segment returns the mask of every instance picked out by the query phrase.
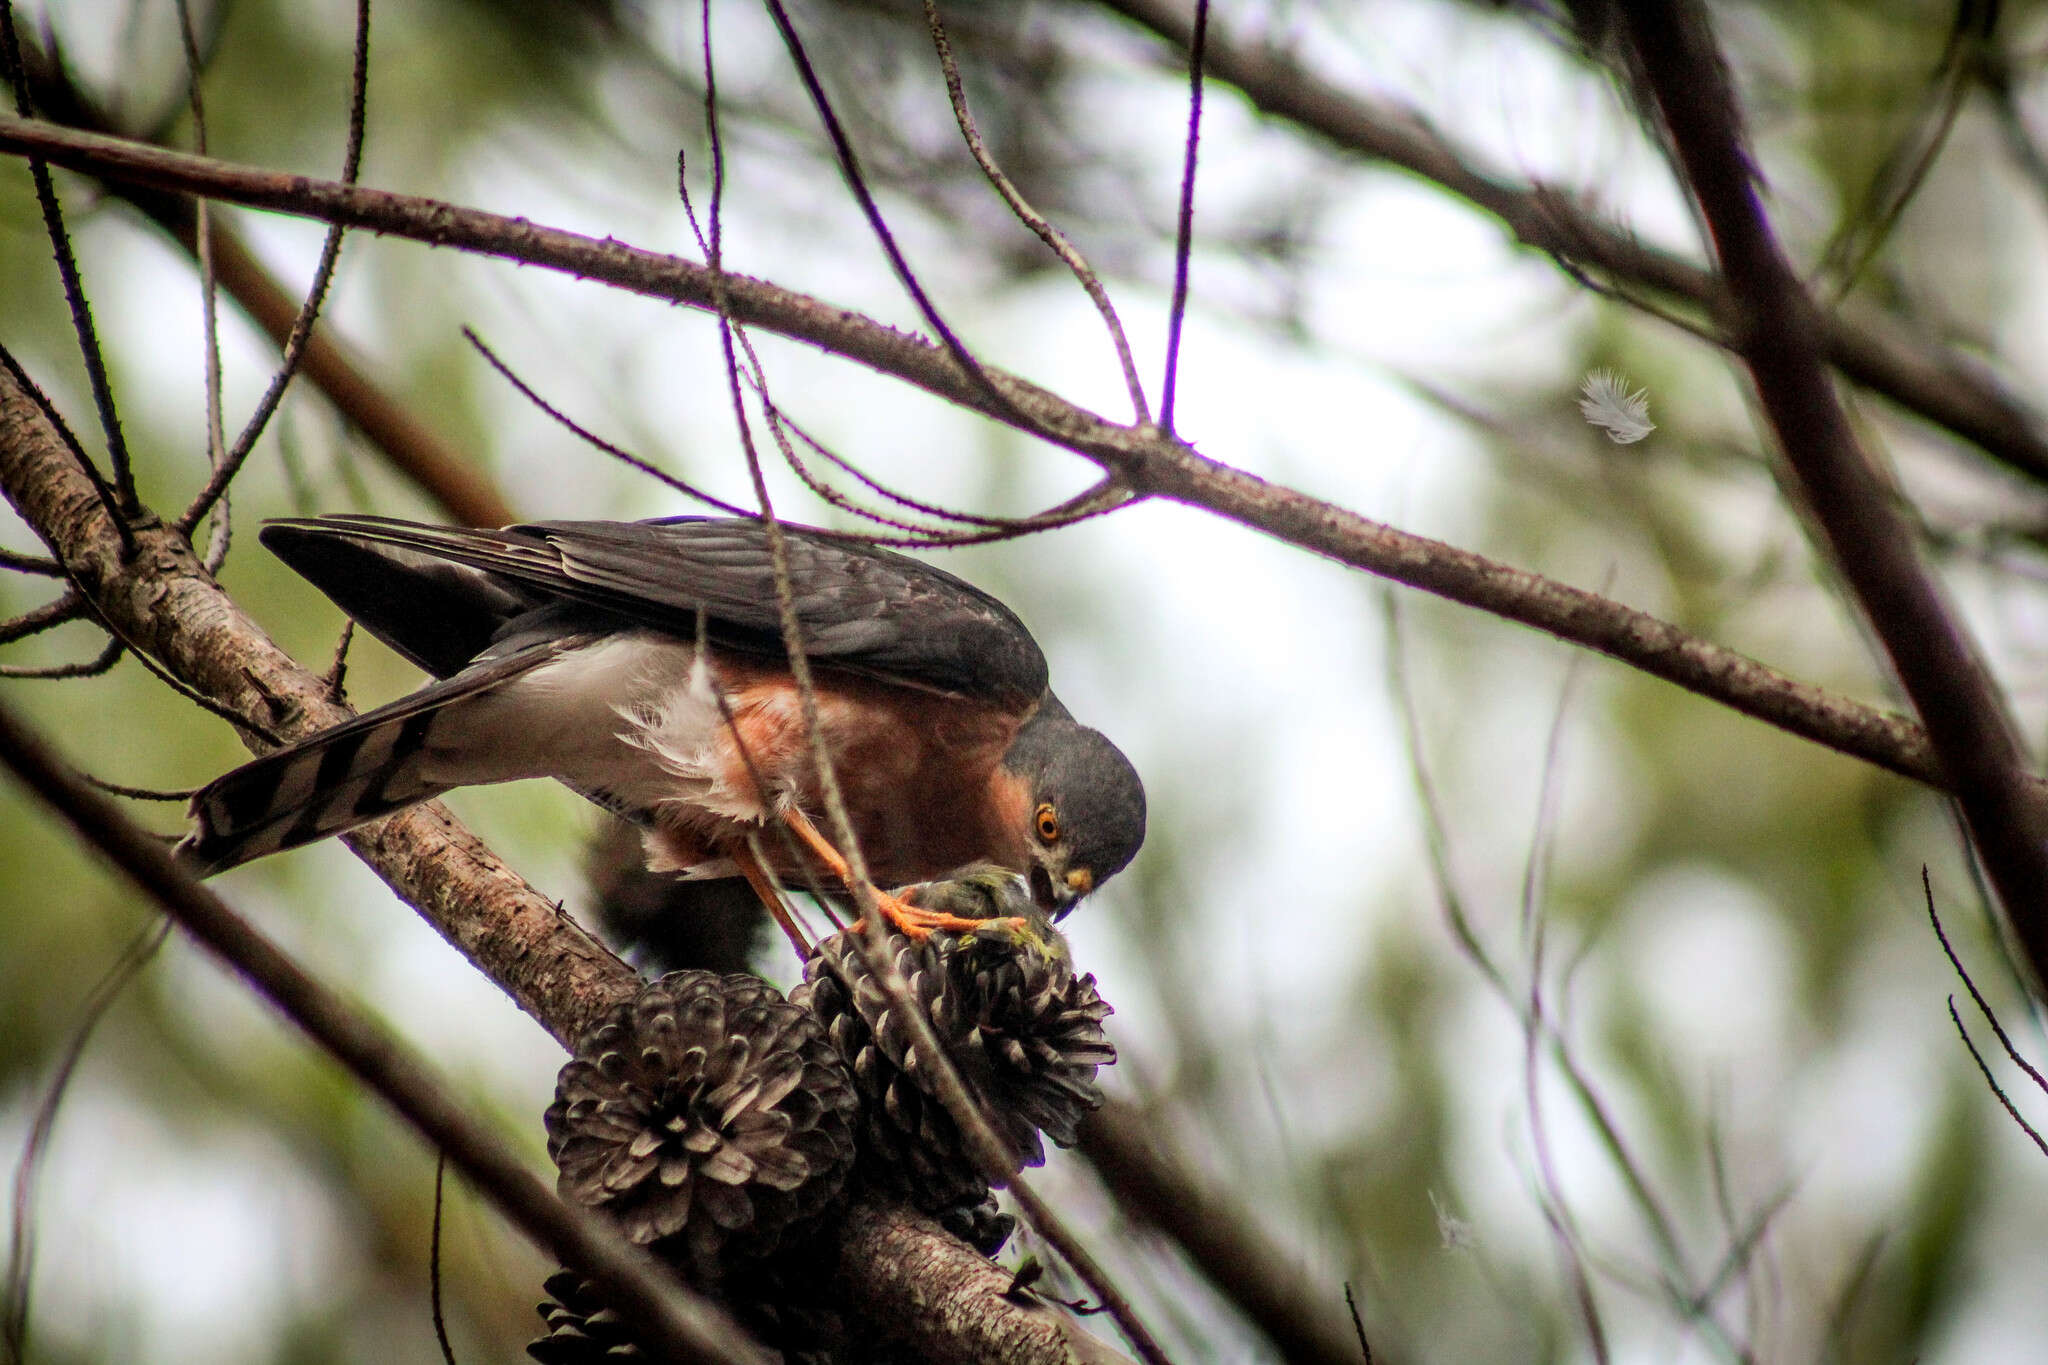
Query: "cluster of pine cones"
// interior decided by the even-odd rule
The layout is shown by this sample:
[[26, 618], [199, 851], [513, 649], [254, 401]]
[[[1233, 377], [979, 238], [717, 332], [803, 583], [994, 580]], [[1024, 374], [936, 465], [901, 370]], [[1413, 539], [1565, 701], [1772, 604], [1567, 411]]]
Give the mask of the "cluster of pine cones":
[[[801, 1289], [830, 1273], [830, 1224], [857, 1191], [870, 1188], [903, 1198], [988, 1255], [1000, 1248], [1012, 1229], [930, 1081], [931, 1067], [851, 934], [825, 939], [787, 1000], [757, 977], [692, 970], [662, 976], [592, 1029], [562, 1072], [545, 1123], [563, 1197], [608, 1212], [634, 1241], [675, 1265], [690, 1284], [720, 1299], [767, 1343], [794, 1360], [822, 1358], [840, 1325], [803, 1304]], [[921, 943], [890, 935], [892, 960], [947, 1054], [1020, 1164], [1042, 1164], [1042, 1137], [1070, 1146], [1082, 1117], [1102, 1102], [1095, 1073], [1116, 1058], [1101, 1023], [1110, 1012], [1090, 976], [1074, 974], [1065, 945], [1013, 872], [980, 868], [900, 893], [924, 907], [988, 921], [972, 932], [935, 933]], [[620, 1320], [566, 1270], [548, 1279], [547, 1334], [528, 1349], [544, 1365], [643, 1359]]]

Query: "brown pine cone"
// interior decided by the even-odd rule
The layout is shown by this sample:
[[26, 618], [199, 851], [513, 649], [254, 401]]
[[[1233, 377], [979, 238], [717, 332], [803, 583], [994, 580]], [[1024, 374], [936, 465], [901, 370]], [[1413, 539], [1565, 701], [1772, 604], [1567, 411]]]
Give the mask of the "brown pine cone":
[[[1080, 1118], [1102, 1102], [1095, 1072], [1116, 1058], [1100, 1023], [1112, 1011], [1096, 991], [1092, 976], [1075, 976], [1064, 941], [1030, 899], [1027, 883], [1007, 870], [979, 869], [944, 882], [921, 884], [902, 893], [919, 905], [962, 913], [966, 903], [1027, 921], [1022, 927], [994, 918], [972, 932], [936, 932], [920, 944], [892, 934], [888, 949], [943, 1046], [996, 1127], [1025, 1165], [1043, 1164], [1042, 1131], [1062, 1146], [1073, 1143]], [[825, 939], [790, 1000], [813, 1009], [849, 1066], [863, 1101], [864, 1170], [929, 1212], [981, 1203], [988, 1188], [968, 1157], [957, 1129], [938, 1101], [904, 1020], [896, 1016], [850, 935]]]
[[857, 1101], [845, 1067], [813, 1017], [755, 977], [690, 971], [665, 976], [616, 1009], [587, 1034], [559, 1077], [556, 1099], [545, 1114], [549, 1151], [560, 1171], [558, 1187], [564, 1197], [611, 1214], [631, 1239], [676, 1264], [694, 1284], [716, 1284], [726, 1261], [770, 1255], [790, 1231], [813, 1225], [838, 1206], [852, 1162]]
[[626, 1362], [643, 1362], [649, 1358], [631, 1338], [620, 1316], [602, 1304], [588, 1283], [571, 1270], [561, 1269], [548, 1277], [543, 1286], [551, 1298], [537, 1307], [549, 1330], [547, 1335], [528, 1344], [527, 1353], [542, 1365], [622, 1365]]

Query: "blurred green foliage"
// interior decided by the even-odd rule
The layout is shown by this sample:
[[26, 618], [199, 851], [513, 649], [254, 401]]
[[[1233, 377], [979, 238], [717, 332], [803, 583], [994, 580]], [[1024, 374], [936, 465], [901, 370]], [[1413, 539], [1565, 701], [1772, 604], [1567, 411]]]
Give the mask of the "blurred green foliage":
[[[1391, 1360], [1589, 1360], [1568, 1264], [1582, 1265], [1619, 1360], [2029, 1359], [2041, 1334], [2048, 1163], [2012, 1129], [1942, 1017], [1951, 981], [1918, 898], [1926, 863], [1950, 933], [2024, 1048], [2041, 1044], [1937, 801], [1921, 790], [1514, 627], [1408, 596], [1390, 647], [1380, 596], [1339, 571], [1181, 509], [1151, 507], [947, 562], [1015, 603], [1047, 643], [1067, 700], [1137, 754], [1155, 799], [1148, 851], [1076, 924], [1076, 943], [1119, 1006], [1120, 1084], [1276, 1237], [1333, 1305], [1355, 1283], [1378, 1351]], [[1434, 192], [1334, 154], [1225, 95], [1211, 101], [1184, 428], [1210, 454], [1644, 607], [1819, 684], [1882, 700], [1888, 685], [1779, 492], [1771, 454], [1722, 355], [1479, 234], [1433, 241]], [[433, 1162], [385, 1113], [175, 937], [94, 1036], [39, 1182], [34, 1359], [437, 1360], [424, 1302]], [[695, 6], [411, 0], [377, 7], [366, 180], [694, 253], [673, 189], [676, 151], [708, 202]], [[383, 382], [539, 515], [647, 515], [688, 510], [526, 409], [460, 340], [469, 323], [572, 415], [732, 497], [745, 495], [714, 338], [703, 318], [401, 243], [351, 239], [329, 316]], [[1106, 270], [1151, 379], [1160, 344], [1183, 91], [1143, 37], [1089, 6], [947, 4], [971, 93], [1000, 160]], [[914, 5], [797, 6], [894, 220], [952, 320], [995, 358], [1109, 412], [1122, 400], [1092, 310], [986, 192], [958, 147]], [[1337, 5], [1273, 5], [1229, 22], [1298, 45], [1353, 89], [1414, 102], [1450, 132], [1681, 241], [1687, 225], [1608, 73], [1543, 16], [1414, 0], [1370, 18]], [[1785, 237], [1808, 263], [1856, 230], [1893, 150], [1920, 135], [1954, 13], [1927, 3], [1720, 6]], [[336, 848], [239, 871], [222, 888], [271, 932], [405, 1030], [540, 1161], [537, 1120], [559, 1058], [535, 1031]], [[1858, 280], [1858, 300], [1901, 311], [2024, 386], [2043, 374], [2024, 344], [2048, 294], [2042, 200], [1970, 75], [1942, 153]], [[852, 209], [759, 11], [718, 5], [735, 266], [916, 326]], [[0, 1131], [14, 1154], [93, 982], [146, 921], [143, 910], [13, 788], [0, 788]], [[1860, 430], [1928, 522], [1928, 543], [2035, 736], [2043, 733], [2042, 492], [1875, 402], [1854, 398]], [[196, 290], [190, 264], [98, 186], [59, 177], [149, 500], [176, 507], [203, 468]], [[1007, 513], [1055, 501], [1087, 480], [1072, 461], [789, 347], [762, 342], [779, 396], [839, 449], [924, 497]], [[230, 159], [330, 175], [343, 145], [350, 6], [228, 0], [200, 6], [210, 146]], [[237, 487], [228, 587], [298, 657], [323, 667], [339, 618], [254, 546], [257, 518], [312, 509], [434, 514], [302, 383]], [[119, 783], [192, 786], [240, 757], [229, 733], [128, 663], [91, 682], [0, 681], [88, 770]], [[28, 10], [131, 129], [191, 140], [169, 3], [84, 0]], [[451, 1324], [461, 1358], [511, 1358], [535, 1331], [540, 1259], [455, 1186], [443, 1252]], [[0, 163], [0, 335], [87, 434], [92, 416], [24, 170]], [[1049, 1175], [1189, 1361], [1264, 1350], [1190, 1267], [1105, 1208], [1076, 1164]], [[466, 793], [456, 804], [539, 885], [576, 907], [594, 815], [564, 791]], [[1655, 435], [1611, 445], [1573, 406], [1580, 377], [1609, 365], [1650, 389]], [[2043, 133], [2040, 6], [2005, 5], [1993, 43]], [[229, 211], [280, 275], [302, 284], [318, 230]], [[268, 351], [229, 315], [229, 421], [267, 379]], [[348, 680], [375, 701], [411, 686], [409, 669], [360, 640]], [[80, 625], [0, 651], [20, 666], [86, 658], [100, 641]], [[48, 580], [0, 574], [0, 612], [47, 599]], [[1426, 855], [1430, 816], [1410, 759], [1434, 787], [1449, 886]], [[805, 520], [845, 520], [776, 476], [779, 506]], [[137, 806], [154, 829], [178, 828], [177, 806]]]

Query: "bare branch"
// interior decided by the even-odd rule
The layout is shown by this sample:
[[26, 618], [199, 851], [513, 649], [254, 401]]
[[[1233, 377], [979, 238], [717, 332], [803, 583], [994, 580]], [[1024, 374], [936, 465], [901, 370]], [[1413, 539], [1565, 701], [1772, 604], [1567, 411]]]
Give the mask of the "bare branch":
[[119, 639], [110, 639], [92, 659], [76, 663], [45, 666], [22, 666], [0, 665], [0, 678], [27, 680], [69, 680], [99, 676], [111, 670], [127, 650]]
[[[299, 369], [384, 458], [454, 519], [471, 525], [500, 526], [516, 520], [514, 512], [486, 473], [424, 424], [414, 413], [374, 381], [333, 334], [331, 323], [306, 335]], [[303, 313], [303, 304], [274, 279], [230, 227], [215, 217], [209, 222], [206, 238], [217, 282], [280, 348], [288, 346]], [[113, 134], [118, 131], [106, 114], [36, 47], [24, 38], [23, 57], [32, 92], [45, 117], [89, 131]], [[201, 245], [194, 200], [118, 181], [103, 181], [110, 191], [151, 220], [196, 258]]]
[[512, 1147], [451, 1100], [453, 1089], [398, 1039], [308, 973], [175, 864], [167, 849], [69, 771], [44, 742], [6, 709], [0, 706], [0, 761], [163, 910], [395, 1109], [434, 1147], [448, 1156], [530, 1240], [596, 1282], [606, 1297], [648, 1338], [692, 1360], [738, 1365], [766, 1365], [767, 1358], [723, 1312], [683, 1288], [666, 1270], [595, 1213], [565, 1203], [535, 1177]]
[[1177, 214], [1173, 285], [1169, 312], [1160, 424], [1166, 432], [1173, 433], [1181, 341], [1188, 299], [1192, 246], [1194, 198], [1205, 73], [1205, 54], [1210, 8], [1209, 0], [1195, 0], [1195, 9], [1188, 47], [1190, 88], [1185, 145]]
[[[38, 202], [53, 251], [90, 387], [114, 467], [114, 484], [110, 490], [91, 461], [78, 452], [87, 473], [123, 528], [126, 516], [140, 510], [132, 466], [83, 284], [54, 186], [45, 163], [31, 157], [29, 166]], [[26, 118], [32, 109], [11, 0], [0, 0], [0, 74], [10, 86], [17, 113]], [[124, 533], [124, 544], [132, 549]]]
[[[1623, 662], [1764, 722], [1937, 788], [1945, 783], [1924, 732], [1910, 719], [1826, 692], [1623, 604], [1434, 540], [1398, 530], [1211, 459], [1157, 432], [1116, 425], [1010, 374], [982, 367], [1010, 400], [999, 418], [1096, 462], [1133, 493], [1164, 496], [1206, 509], [1326, 557], [1541, 630]], [[824, 301], [728, 271], [715, 286], [711, 270], [696, 263], [433, 200], [244, 167], [28, 121], [0, 117], [0, 150], [39, 154], [76, 169], [359, 227], [559, 270], [713, 312], [721, 288], [734, 321], [806, 341], [961, 405], [987, 412], [979, 393], [940, 347]]]
[[168, 918], [156, 917], [136, 934], [87, 994], [79, 1021], [73, 1028], [49, 1076], [33, 1116], [12, 1183], [8, 1256], [4, 1284], [0, 1286], [0, 1341], [6, 1345], [10, 1361], [27, 1362], [30, 1293], [34, 1272], [35, 1223], [32, 1214], [38, 1177], [63, 1100], [69, 1092], [73, 1076], [97, 1027], [134, 979], [154, 958], [172, 926]]
[[11, 643], [80, 618], [86, 611], [83, 601], [74, 591], [67, 590], [63, 595], [10, 620], [0, 623], [0, 644]]
[[1977, 1066], [1987, 1086], [2013, 1121], [2028, 1137], [2044, 1155], [2048, 1155], [2048, 1140], [2024, 1117], [1993, 1075], [1985, 1059], [1970, 1036], [1957, 1011], [1953, 996], [1949, 996], [1947, 1006], [1953, 1025]]
[[[217, 285], [211, 252], [211, 202], [200, 199], [196, 204], [196, 257], [201, 298], [206, 410], [205, 431], [210, 486], [221, 478], [228, 461], [222, 406], [222, 373], [219, 335]], [[192, 115], [194, 150], [201, 155], [208, 154], [200, 58], [188, 0], [176, 0], [175, 8], [186, 65], [188, 103]], [[210, 571], [217, 572], [226, 559], [231, 532], [231, 514], [226, 498], [226, 485], [223, 481], [217, 495], [220, 511], [214, 519], [206, 562]], [[197, 517], [179, 527], [189, 536]]]
[[829, 100], [781, 0], [766, 0], [767, 7], [831, 142], [843, 176], [899, 280], [952, 359], [993, 411], [1001, 415], [1008, 405], [1005, 394], [992, 383], [977, 360], [943, 318], [911, 268], [875, 202], [850, 141]]
[[2005, 704], [1972, 642], [1920, 561], [1911, 527], [1886, 496], [1857, 441], [1824, 368], [1819, 314], [1776, 243], [1759, 201], [1738, 107], [1704, 11], [1689, 0], [1668, 6], [1622, 8], [1646, 84], [1671, 135], [1677, 161], [1709, 228], [1734, 307], [1735, 339], [1810, 512], [1922, 719], [1963, 811], [1972, 838], [2040, 985], [2048, 979], [2048, 808], [2031, 776]]
[[[1676, 254], [1647, 245], [1556, 188], [1516, 179], [1450, 139], [1415, 111], [1343, 89], [1309, 70], [1284, 50], [1229, 36], [1212, 25], [1205, 49], [1210, 75], [1235, 87], [1261, 112], [1293, 123], [1344, 152], [1394, 166], [1432, 182], [1499, 220], [1519, 243], [1559, 260], [1598, 270], [1634, 288], [1690, 302], [1718, 320], [1728, 318], [1731, 304], [1712, 272]], [[2038, 414], [1976, 364], [1924, 339], [1907, 323], [1869, 309], [1819, 319], [1820, 338], [1829, 361], [1854, 382], [1953, 433], [2035, 480], [2048, 480], [2048, 428]], [[1192, 40], [1191, 11], [1177, 0], [1099, 0], [1105, 6], [1185, 51]]]
[[[311, 284], [284, 341], [280, 363], [231, 449], [217, 460], [210, 480], [176, 521], [177, 528], [188, 535], [217, 500], [225, 500], [228, 487], [249, 456], [305, 357], [307, 345], [337, 264], [344, 231], [338, 224], [327, 232]], [[360, 169], [366, 114], [369, 29], [369, 0], [356, 0], [356, 27], [347, 140], [343, 161], [342, 183], [354, 184]], [[203, 212], [196, 217], [197, 251], [203, 271], [210, 270], [211, 254], [208, 220]], [[206, 559], [209, 570], [217, 572], [227, 552], [226, 522], [224, 513]], [[209, 322], [211, 326], [211, 292], [208, 280]]]
[[2048, 1079], [2021, 1054], [1951, 944], [1940, 918], [1931, 889], [1931, 879], [1924, 863], [1922, 870], [1923, 895], [1931, 923], [1944, 954], [1965, 986], [1981, 1014], [1991, 1028], [2009, 1059], [2027, 1075], [2037, 1090], [2048, 1096]]
[[63, 578], [63, 570], [55, 561], [42, 556], [31, 555], [0, 549], [0, 571], [16, 572], [45, 577]]
[[1334, 1286], [1320, 1292], [1287, 1269], [1291, 1261], [1216, 1182], [1188, 1168], [1161, 1140], [1169, 1125], [1157, 1123], [1129, 1103], [1112, 1099], [1083, 1125], [1079, 1147], [1126, 1215], [1167, 1235], [1185, 1251], [1193, 1265], [1271, 1342], [1278, 1357], [1298, 1365], [1357, 1365], [1358, 1350], [1354, 1334], [1337, 1305]]
[[672, 490], [701, 503], [732, 515], [747, 517], [755, 515], [744, 508], [721, 499], [669, 473], [653, 463], [598, 435], [557, 408], [523, 380], [472, 328], [463, 327], [462, 336], [494, 371], [541, 413], [586, 444], [636, 471], [656, 480]]
[[1016, 217], [1068, 266], [1101, 315], [1117, 355], [1133, 410], [1133, 420], [1141, 425], [1151, 420], [1146, 398], [1125, 331], [1100, 278], [1065, 234], [1032, 206], [990, 155], [967, 103], [960, 73], [936, 0], [923, 0], [926, 20], [932, 36], [956, 122], [977, 165]]

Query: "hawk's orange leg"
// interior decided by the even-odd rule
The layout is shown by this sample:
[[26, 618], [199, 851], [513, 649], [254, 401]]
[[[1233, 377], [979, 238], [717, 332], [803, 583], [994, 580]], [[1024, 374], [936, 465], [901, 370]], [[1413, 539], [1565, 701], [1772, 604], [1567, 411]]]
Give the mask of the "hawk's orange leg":
[[[873, 893], [879, 913], [913, 941], [925, 939], [933, 930], [973, 930], [985, 922], [927, 910], [876, 888]], [[855, 884], [852, 870], [846, 860], [799, 809], [791, 806], [782, 818], [794, 834], [832, 875], [841, 881], [851, 894]]]
[[814, 950], [805, 932], [782, 897], [779, 888], [755, 853], [751, 840], [746, 844], [732, 850], [732, 859], [768, 912], [790, 941], [800, 960], [808, 961]]

